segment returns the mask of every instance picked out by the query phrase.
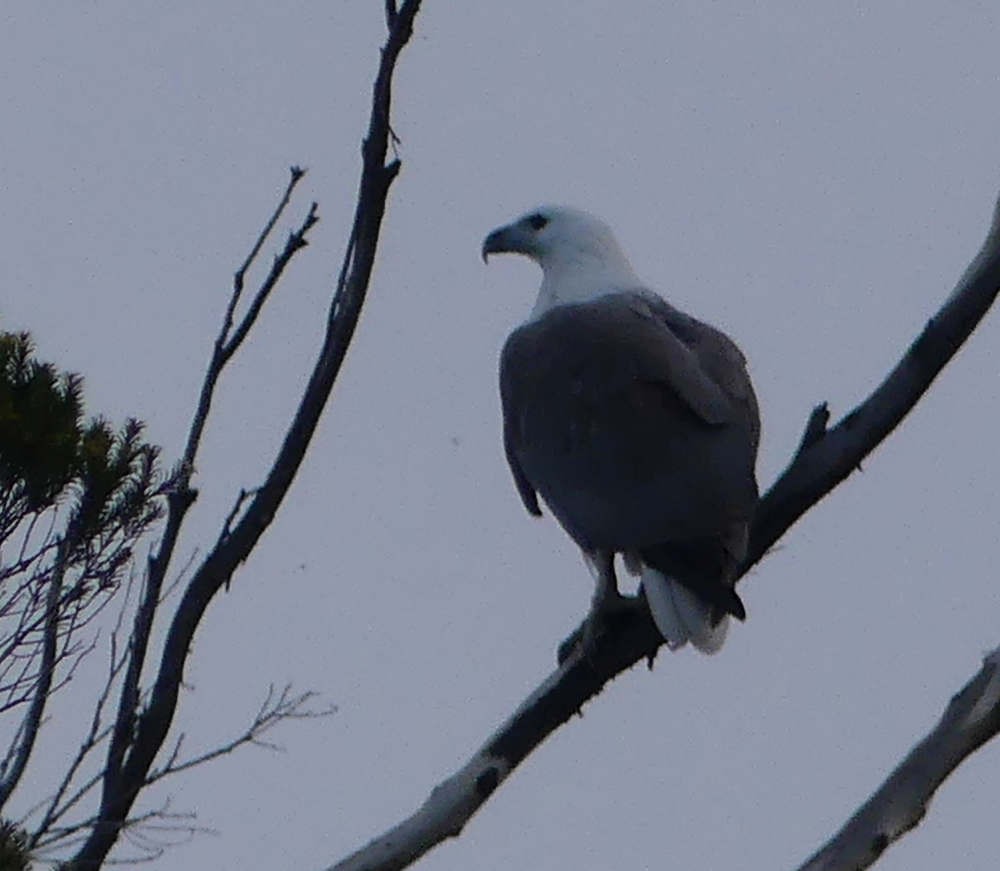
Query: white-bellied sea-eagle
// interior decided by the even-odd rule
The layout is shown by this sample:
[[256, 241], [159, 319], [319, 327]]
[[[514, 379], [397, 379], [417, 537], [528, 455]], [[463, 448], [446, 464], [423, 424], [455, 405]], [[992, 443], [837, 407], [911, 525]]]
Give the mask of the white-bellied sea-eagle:
[[642, 587], [656, 625], [672, 649], [690, 642], [704, 652], [718, 651], [724, 640], [730, 615], [745, 619], [744, 605], [734, 590], [736, 571], [747, 551], [749, 525], [758, 497], [754, 468], [759, 438], [759, 411], [742, 352], [724, 333], [669, 305], [638, 278], [607, 225], [587, 213], [564, 207], [542, 207], [487, 235], [482, 255], [507, 252], [525, 255], [542, 267], [542, 284], [529, 319], [511, 334], [501, 353], [500, 372], [505, 452], [520, 496], [529, 512], [540, 516], [539, 495], [582, 551], [598, 582], [583, 641], [594, 643], [606, 612], [620, 602], [614, 566], [615, 554], [622, 554], [628, 570], [641, 575]]

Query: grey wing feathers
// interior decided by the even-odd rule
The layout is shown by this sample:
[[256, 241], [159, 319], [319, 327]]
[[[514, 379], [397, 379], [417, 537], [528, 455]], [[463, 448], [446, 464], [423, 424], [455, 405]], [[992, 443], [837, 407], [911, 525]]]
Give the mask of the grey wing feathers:
[[759, 412], [756, 396], [746, 367], [746, 358], [735, 343], [723, 332], [676, 309], [657, 295], [648, 291], [639, 291], [632, 294], [634, 309], [644, 316], [657, 319], [688, 348], [697, 361], [700, 369], [725, 395], [740, 422], [747, 428], [755, 455], [759, 442], [760, 431]]
[[[646, 379], [665, 383], [705, 422], [711, 424], [724, 424], [731, 421], [733, 413], [730, 397], [704, 366], [695, 346], [688, 344], [665, 316], [671, 308], [650, 293], [620, 294], [625, 324], [632, 336], [637, 356], [635, 377], [640, 380]], [[654, 301], [661, 303], [665, 310], [654, 308]]]
[[513, 476], [517, 490], [527, 511], [534, 516], [542, 516], [535, 489], [527, 478], [518, 458], [516, 444], [518, 439], [517, 422], [513, 413], [514, 403], [511, 396], [513, 388], [510, 369], [507, 363], [508, 349], [511, 344], [510, 339], [505, 346], [501, 358], [500, 383], [503, 408], [503, 440], [505, 455]]
[[504, 442], [505, 454], [513, 476], [517, 490], [527, 511], [534, 516], [541, 516], [542, 512], [538, 502], [537, 494], [524, 472], [518, 460], [511, 436], [505, 426]]
[[720, 334], [644, 292], [615, 293], [589, 303], [558, 307], [512, 332], [501, 355], [501, 389], [504, 407], [505, 447], [517, 487], [528, 510], [535, 514], [540, 494], [569, 534], [585, 549], [627, 550], [679, 539], [716, 535], [732, 522], [749, 518], [757, 498], [753, 467], [756, 450], [755, 404], [739, 351]]

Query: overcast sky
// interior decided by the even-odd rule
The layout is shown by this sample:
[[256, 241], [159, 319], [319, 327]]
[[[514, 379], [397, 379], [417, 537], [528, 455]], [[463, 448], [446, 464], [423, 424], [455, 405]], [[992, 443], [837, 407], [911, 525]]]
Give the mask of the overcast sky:
[[[368, 305], [331, 405], [284, 509], [253, 557], [210, 609], [196, 641], [177, 722], [192, 753], [244, 727], [271, 682], [317, 690], [337, 715], [281, 729], [282, 754], [250, 749], [184, 776], [153, 795], [215, 830], [171, 851], [152, 868], [321, 868], [412, 812], [553, 667], [555, 647], [588, 608], [592, 581], [558, 524], [525, 515], [501, 455], [495, 361], [505, 336], [530, 310], [539, 276], [527, 261], [478, 259], [486, 232], [540, 202], [569, 202], [605, 217], [641, 274], [671, 302], [728, 330], [749, 356], [765, 425], [757, 476], [766, 488], [789, 459], [812, 405], [826, 399], [837, 417], [871, 390], [951, 289], [983, 239], [1000, 179], [1000, 14], [995, 2], [767, 2], [427, 2], [399, 70], [394, 122], [404, 168], [392, 192]], [[90, 411], [144, 419], [168, 461], [177, 457], [233, 275], [296, 162], [311, 170], [281, 233], [317, 198], [323, 220], [266, 312], [253, 342], [225, 380], [198, 470], [200, 493], [180, 555], [205, 553], [237, 491], [260, 482], [314, 355], [353, 205], [371, 83], [383, 34], [380, 1], [159, 3], [6, 4], [0, 16], [0, 313], [4, 329], [31, 329], [42, 356], [85, 375]], [[813, 510], [740, 588], [750, 616], [712, 659], [685, 650], [621, 677], [522, 766], [461, 835], [423, 859], [422, 869], [791, 868], [830, 835], [930, 726], [1000, 636], [996, 432], [1000, 417], [998, 321], [991, 315], [919, 407], [858, 474]], [[925, 823], [883, 858], [880, 869], [996, 868], [1000, 746], [987, 746], [942, 788]], [[83, 700], [106, 666], [96, 658], [50, 721], [21, 808], [49, 791], [90, 715]]]

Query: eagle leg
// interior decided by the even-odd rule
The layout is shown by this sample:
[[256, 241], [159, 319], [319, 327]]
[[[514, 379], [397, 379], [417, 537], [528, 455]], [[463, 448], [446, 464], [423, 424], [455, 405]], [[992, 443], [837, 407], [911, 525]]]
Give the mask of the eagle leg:
[[621, 616], [634, 611], [637, 607], [646, 608], [636, 597], [621, 594], [618, 589], [614, 563], [614, 551], [583, 551], [584, 559], [595, 580], [595, 587], [591, 608], [583, 623], [560, 644], [557, 651], [557, 661], [560, 666], [579, 649], [592, 663], [603, 637], [607, 635], [613, 623]]
[[629, 609], [630, 599], [619, 592], [616, 576], [613, 551], [596, 551], [585, 554], [585, 558], [595, 577], [595, 587], [590, 611], [584, 622], [579, 641], [584, 654], [589, 659], [593, 661], [602, 638], [608, 633], [609, 625], [617, 615]]
[[595, 580], [595, 589], [592, 599], [591, 614], [615, 608], [615, 604], [619, 602], [624, 598], [618, 590], [617, 580], [614, 563], [614, 552], [600, 550], [584, 554], [585, 560], [590, 568]]

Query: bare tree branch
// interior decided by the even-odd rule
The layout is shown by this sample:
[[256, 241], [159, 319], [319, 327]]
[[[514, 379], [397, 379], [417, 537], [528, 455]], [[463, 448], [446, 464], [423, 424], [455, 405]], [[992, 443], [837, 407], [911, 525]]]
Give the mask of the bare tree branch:
[[58, 652], [60, 605], [63, 592], [63, 583], [69, 555], [70, 542], [64, 538], [60, 545], [53, 574], [49, 582], [46, 598], [45, 623], [43, 632], [41, 665], [33, 689], [34, 695], [20, 731], [17, 751], [13, 756], [11, 768], [0, 783], [0, 808], [1, 810], [20, 781], [35, 744], [52, 687]]
[[[219, 362], [220, 371], [239, 348], [252, 328], [263, 306], [280, 279], [295, 253], [308, 244], [307, 237], [308, 231], [318, 222], [317, 205], [314, 201], [299, 228], [290, 233], [283, 250], [273, 261], [271, 269], [256, 294], [242, 320], [233, 335], [223, 345]], [[292, 178], [282, 203], [265, 232], [269, 232], [294, 186], [304, 173], [302, 169], [292, 168]], [[232, 297], [232, 303], [236, 303], [241, 285], [241, 273], [237, 273], [240, 278]], [[232, 304], [226, 316], [231, 317]]]
[[[127, 819], [121, 828], [124, 839], [141, 851], [139, 854], [106, 859], [105, 865], [132, 865], [155, 860], [164, 854], [166, 849], [190, 838], [199, 833], [212, 832], [211, 829], [194, 824], [195, 814], [171, 812], [169, 799], [156, 807]], [[56, 849], [64, 850], [68, 846], [85, 842], [89, 830], [99, 823], [98, 817], [91, 817], [64, 827], [52, 829], [48, 835], [40, 839], [32, 851], [33, 857], [42, 858]], [[60, 870], [73, 866], [59, 865]]]
[[[824, 404], [813, 411], [798, 449], [788, 467], [760, 501], [751, 534], [750, 553], [741, 570], [744, 575], [806, 511], [839, 484], [872, 452], [909, 412], [987, 312], [1000, 290], [1000, 203], [998, 199], [987, 239], [958, 285], [879, 387], [830, 431], [825, 430], [829, 414]], [[457, 772], [437, 786], [417, 812], [332, 867], [329, 871], [386, 871], [403, 868], [448, 837], [458, 837], [464, 826], [503, 781], [545, 738], [579, 712], [584, 704], [599, 693], [607, 682], [645, 658], [651, 666], [662, 641], [643, 602], [634, 600], [631, 607], [612, 619], [596, 650], [585, 656], [571, 638], [561, 647], [561, 666], [541, 683], [518, 709]]]
[[135, 799], [148, 780], [153, 761], [162, 748], [174, 717], [186, 662], [194, 635], [210, 601], [251, 553], [278, 510], [300, 466], [341, 367], [356, 326], [371, 275], [389, 189], [400, 168], [398, 160], [385, 163], [389, 144], [392, 80], [398, 57], [410, 38], [421, 0], [407, 0], [396, 8], [382, 53], [374, 88], [370, 121], [362, 152], [363, 166], [353, 225], [319, 355], [301, 401], [267, 477], [229, 533], [217, 542], [195, 571], [170, 622], [152, 692], [145, 710], [139, 713], [139, 683], [160, 590], [185, 516], [196, 495], [189, 487], [194, 461], [217, 378], [226, 359], [225, 325], [216, 346], [189, 435], [176, 488], [168, 498], [168, 517], [161, 546], [150, 562], [145, 593], [136, 618], [132, 649], [110, 746], [98, 815], [87, 838], [69, 864], [74, 869], [97, 869], [102, 865], [128, 818]]
[[832, 430], [823, 432], [828, 414], [824, 403], [813, 411], [795, 459], [762, 499], [757, 511], [744, 572], [754, 565], [799, 517], [848, 477], [905, 417], [966, 340], [993, 303], [1000, 288], [1000, 204], [998, 200], [987, 239], [949, 297], [885, 379], [864, 402], [845, 416]]
[[151, 771], [146, 783], [152, 783], [163, 778], [197, 766], [233, 752], [244, 745], [251, 744], [273, 750], [281, 749], [278, 745], [263, 741], [262, 737], [280, 723], [292, 719], [313, 719], [331, 715], [337, 711], [335, 707], [316, 709], [307, 707], [317, 696], [311, 691], [293, 694], [292, 687], [289, 683], [277, 695], [273, 684], [269, 688], [265, 698], [250, 724], [244, 731], [228, 742], [182, 762], [178, 762], [183, 736], [179, 737], [173, 750], [163, 765]]
[[254, 302], [233, 336], [229, 336], [236, 306], [242, 293], [245, 271], [253, 262], [283, 211], [292, 192], [304, 173], [293, 167], [288, 186], [273, 214], [258, 237], [251, 251], [234, 278], [234, 287], [203, 383], [174, 486], [168, 496], [168, 513], [164, 534], [156, 554], [150, 557], [142, 600], [135, 614], [128, 665], [119, 698], [118, 711], [104, 774], [106, 794], [115, 791], [126, 752], [133, 735], [133, 726], [139, 703], [139, 685], [157, 608], [161, 602], [163, 586], [185, 516], [197, 495], [190, 485], [203, 433], [219, 378], [255, 320], [263, 304], [297, 251], [305, 245], [305, 235], [318, 219], [313, 206], [297, 231], [293, 232], [281, 255], [277, 258], [255, 298]]
[[105, 772], [105, 793], [115, 792], [128, 745], [133, 735], [133, 725], [139, 702], [139, 685], [156, 611], [161, 601], [162, 590], [184, 519], [197, 494], [190, 486], [201, 441], [218, 381], [225, 367], [242, 343], [264, 303], [296, 253], [305, 246], [305, 235], [318, 219], [315, 203], [298, 229], [291, 234], [281, 255], [277, 258], [235, 334], [230, 336], [235, 310], [243, 290], [245, 272], [254, 261], [283, 211], [295, 187], [303, 175], [303, 171], [293, 166], [289, 183], [279, 203], [234, 278], [234, 286], [204, 379], [175, 482], [168, 496], [168, 511], [164, 534], [156, 554], [150, 557], [142, 601], [136, 612], [131, 639], [132, 647], [119, 701], [118, 712]]
[[290, 170], [289, 182], [283, 195], [271, 216], [263, 228], [246, 258], [234, 275], [233, 291], [224, 318], [217, 345], [226, 343], [234, 319], [235, 311], [243, 292], [246, 273], [253, 264], [274, 227], [286, 208], [296, 187], [306, 173], [302, 168], [292, 166]]
[[219, 535], [218, 540], [220, 544], [231, 534], [233, 523], [244, 505], [247, 501], [257, 491], [253, 490], [248, 491], [241, 488], [232, 508], [222, 524]]
[[906, 757], [879, 788], [834, 837], [805, 863], [798, 871], [860, 871], [874, 864], [887, 847], [918, 825], [923, 819], [935, 792], [949, 775], [968, 757], [1000, 732], [1000, 646], [985, 657], [981, 670], [952, 698], [938, 724]]
[[[95, 705], [89, 731], [84, 737], [75, 757], [68, 767], [54, 794], [44, 804], [46, 808], [41, 820], [35, 827], [29, 839], [29, 846], [34, 848], [39, 841], [48, 834], [51, 828], [70, 811], [103, 778], [100, 771], [66, 797], [80, 769], [87, 757], [111, 735], [113, 725], [103, 725], [103, 715], [119, 675], [127, 662], [127, 651], [118, 652], [118, 640], [134, 578], [130, 578], [126, 591], [125, 599], [111, 634], [110, 657], [108, 672], [102, 691]], [[27, 817], [35, 813], [41, 806], [29, 810]]]

